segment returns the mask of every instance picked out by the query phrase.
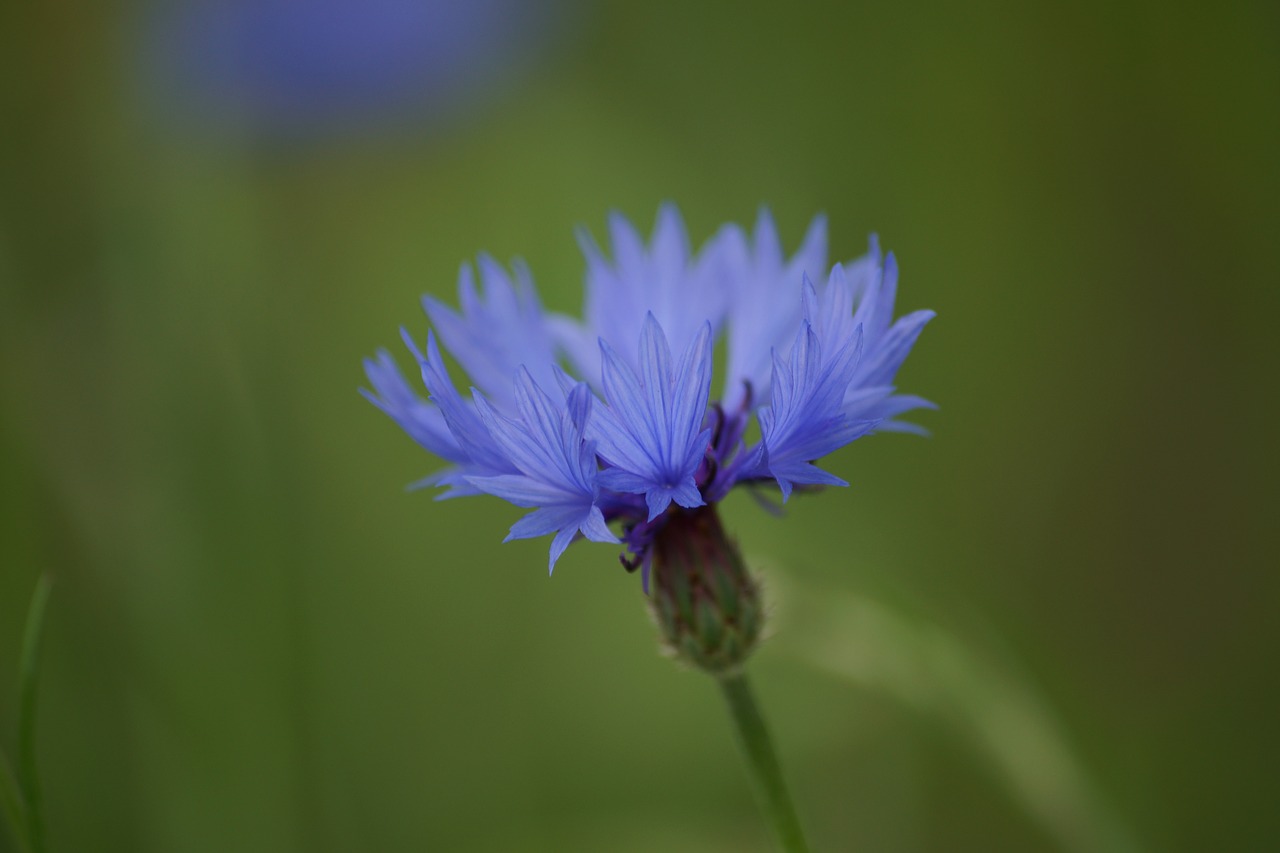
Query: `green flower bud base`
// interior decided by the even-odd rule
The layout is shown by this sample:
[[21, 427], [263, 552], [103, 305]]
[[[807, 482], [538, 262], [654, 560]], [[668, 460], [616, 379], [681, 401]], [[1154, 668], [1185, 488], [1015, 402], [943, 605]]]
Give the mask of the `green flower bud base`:
[[653, 544], [653, 592], [649, 603], [669, 653], [692, 666], [722, 678], [737, 672], [758, 643], [763, 623], [763, 613], [758, 586], [748, 573], [736, 545], [726, 537], [714, 506], [704, 506], [691, 511], [674, 511]]

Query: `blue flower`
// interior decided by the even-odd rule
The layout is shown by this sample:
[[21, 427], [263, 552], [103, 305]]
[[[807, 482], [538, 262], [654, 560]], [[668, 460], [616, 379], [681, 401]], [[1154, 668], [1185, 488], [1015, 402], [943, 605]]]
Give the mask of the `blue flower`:
[[511, 81], [544, 48], [555, 20], [554, 4], [522, 0], [177, 0], [163, 4], [149, 4], [144, 22], [144, 71], [164, 104], [221, 129], [229, 126], [273, 137], [291, 138], [323, 135], [360, 127], [403, 124], [408, 121], [431, 125], [445, 121], [504, 81]]
[[[576, 537], [627, 545], [626, 567], [645, 567], [646, 584], [652, 545], [669, 520], [717, 503], [735, 486], [775, 484], [785, 502], [796, 488], [848, 484], [816, 464], [821, 458], [875, 430], [924, 431], [898, 416], [933, 404], [895, 389], [897, 372], [933, 313], [921, 310], [894, 320], [898, 270], [893, 254], [882, 257], [874, 236], [867, 256], [831, 268], [820, 286], [809, 277], [826, 267], [826, 220], [816, 217], [796, 254], [787, 259], [771, 217], [762, 210], [752, 236], [730, 224], [695, 253], [677, 210], [663, 206], [649, 244], [621, 215], [610, 217], [612, 260], [588, 236], [580, 238], [587, 263], [585, 321], [544, 313], [527, 269], [517, 262], [512, 274], [487, 256], [479, 258], [480, 289], [469, 265], [459, 275], [459, 311], [429, 296], [422, 301], [435, 330], [428, 332], [425, 356], [406, 332], [405, 340], [419, 364], [429, 399], [413, 391], [385, 351], [364, 363], [373, 390], [363, 393], [423, 447], [450, 465], [422, 483], [441, 486], [446, 497], [485, 492], [532, 511], [512, 526], [507, 539], [552, 535], [550, 566]], [[444, 365], [436, 334], [475, 384], [468, 399], [455, 388]], [[726, 378], [720, 400], [712, 402], [713, 353], [718, 337], [726, 338]], [[752, 422], [759, 425], [759, 441], [745, 440]]]

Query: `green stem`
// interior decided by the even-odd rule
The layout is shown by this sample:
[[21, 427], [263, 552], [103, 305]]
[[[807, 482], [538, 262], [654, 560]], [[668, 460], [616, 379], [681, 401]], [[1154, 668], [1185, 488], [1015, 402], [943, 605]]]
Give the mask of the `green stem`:
[[770, 824], [780, 848], [788, 853], [804, 853], [808, 850], [799, 821], [785, 786], [766, 726], [745, 675], [740, 673], [720, 678], [720, 684], [734, 722], [738, 741], [747, 760], [759, 803]]
[[53, 581], [46, 575], [42, 575], [37, 582], [30, 607], [24, 632], [20, 668], [18, 735], [18, 779], [26, 805], [26, 832], [31, 851], [41, 853], [44, 849], [44, 831], [41, 812], [41, 797], [36, 765], [35, 722], [36, 691], [39, 650], [45, 612]]

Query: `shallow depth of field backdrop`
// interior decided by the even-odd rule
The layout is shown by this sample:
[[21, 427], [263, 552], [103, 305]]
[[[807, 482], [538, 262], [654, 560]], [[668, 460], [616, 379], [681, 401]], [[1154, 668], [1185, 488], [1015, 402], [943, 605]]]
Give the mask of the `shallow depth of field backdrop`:
[[500, 544], [518, 511], [491, 497], [440, 503], [402, 488], [438, 466], [360, 396], [361, 358], [387, 346], [407, 368], [398, 326], [426, 335], [420, 293], [453, 299], [458, 264], [481, 251], [527, 259], [550, 309], [579, 311], [583, 271], [574, 226], [603, 237], [607, 212], [618, 208], [647, 230], [662, 200], [679, 203], [696, 244], [768, 203], [791, 250], [816, 211], [829, 215], [833, 259], [861, 255], [872, 230], [901, 258], [900, 310], [938, 310], [899, 379], [942, 407], [920, 417], [934, 437], [881, 435], [857, 441], [830, 463], [853, 487], [797, 497], [778, 520], [738, 495], [725, 516], [775, 600], [774, 633], [751, 667], [814, 845], [822, 850], [1236, 850], [1277, 844], [1275, 501], [1274, 422], [1261, 417], [1275, 393], [1280, 114], [1280, 17], [1271, 3], [837, 4], [766, 9], [677, 3], [475, 3], [473, 19], [448, 3], [186, 3], [149, 5], [8, 3], [0, 19], [0, 743], [12, 754], [21, 620], [38, 572], [57, 578], [44, 653], [38, 734], [51, 851], [765, 851], [768, 843], [713, 685], [659, 657], [636, 577], [624, 574], [610, 546], [575, 544], [548, 580], [545, 541]]

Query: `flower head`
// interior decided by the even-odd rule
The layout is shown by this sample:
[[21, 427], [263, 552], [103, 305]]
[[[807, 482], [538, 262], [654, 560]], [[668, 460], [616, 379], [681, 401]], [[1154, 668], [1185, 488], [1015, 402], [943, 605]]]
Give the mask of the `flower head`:
[[[518, 263], [511, 274], [488, 256], [479, 259], [480, 289], [469, 266], [459, 274], [459, 312], [428, 296], [423, 303], [432, 324], [424, 353], [406, 331], [405, 340], [418, 363], [429, 398], [414, 391], [385, 351], [364, 363], [372, 389], [363, 393], [448, 467], [421, 483], [445, 488], [442, 498], [486, 492], [532, 511], [511, 528], [508, 539], [552, 535], [550, 567], [576, 537], [626, 544], [628, 569], [643, 566], [646, 585], [652, 558], [675, 552], [664, 529], [711, 529], [708, 513], [736, 485], [776, 484], [785, 502], [797, 486], [848, 485], [816, 464], [822, 457], [875, 430], [923, 431], [898, 417], [931, 402], [897, 392], [894, 377], [932, 313], [924, 310], [893, 319], [899, 269], [892, 254], [883, 257], [874, 237], [868, 255], [826, 272], [826, 220], [816, 218], [795, 255], [786, 258], [771, 216], [762, 210], [752, 235], [729, 225], [695, 253], [676, 208], [664, 206], [648, 245], [625, 218], [611, 216], [612, 260], [588, 236], [581, 239], [587, 261], [585, 321], [543, 313], [529, 271]], [[448, 376], [436, 334], [475, 385], [468, 398], [459, 392]], [[726, 380], [719, 400], [712, 400], [714, 350], [719, 337], [726, 337]], [[759, 441], [745, 440], [753, 419], [759, 426]], [[607, 525], [620, 525], [621, 541]]]
[[398, 127], [410, 121], [430, 127], [444, 122], [503, 82], [516, 79], [518, 71], [543, 51], [556, 21], [552, 3], [523, 0], [178, 0], [146, 5], [144, 71], [161, 104], [181, 115], [220, 128], [230, 127], [274, 139], [298, 140], [369, 127]]

